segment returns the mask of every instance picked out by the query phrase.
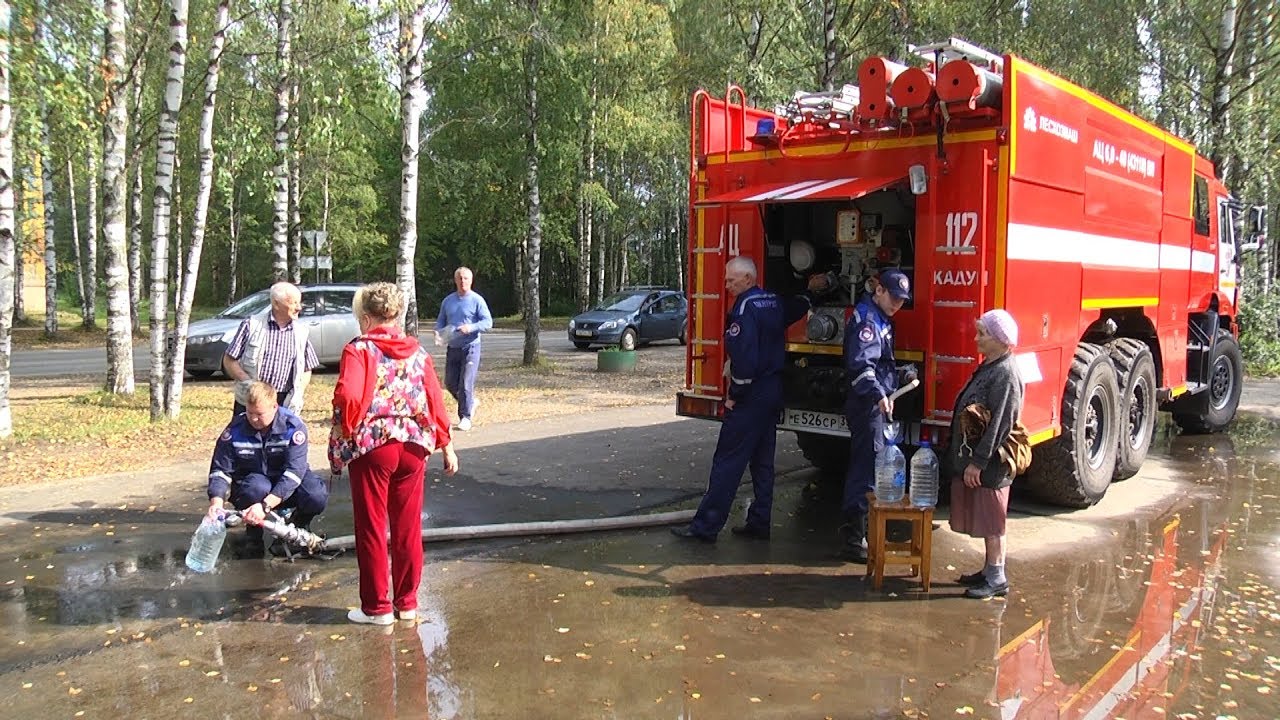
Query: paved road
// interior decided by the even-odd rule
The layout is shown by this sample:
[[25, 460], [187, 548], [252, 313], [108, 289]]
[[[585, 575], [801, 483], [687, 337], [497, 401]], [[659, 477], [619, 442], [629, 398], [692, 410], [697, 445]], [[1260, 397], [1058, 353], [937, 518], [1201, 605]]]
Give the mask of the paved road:
[[[62, 350], [20, 350], [13, 353], [11, 371], [13, 378], [38, 378], [81, 375], [97, 375], [106, 373], [106, 357], [104, 348]], [[517, 355], [523, 351], [523, 332], [513, 330], [495, 330], [484, 338], [485, 351], [492, 357]], [[574, 351], [563, 331], [543, 330], [540, 336], [543, 351], [556, 353]], [[134, 346], [135, 377], [142, 378], [150, 372], [150, 345], [145, 343]], [[438, 363], [443, 356], [443, 350], [435, 347], [429, 333], [423, 339], [423, 344], [430, 349]]]

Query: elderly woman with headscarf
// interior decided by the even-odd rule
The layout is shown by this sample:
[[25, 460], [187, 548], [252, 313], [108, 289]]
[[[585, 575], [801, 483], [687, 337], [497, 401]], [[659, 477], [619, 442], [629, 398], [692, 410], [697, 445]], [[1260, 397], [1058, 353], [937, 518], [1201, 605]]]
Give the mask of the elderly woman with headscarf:
[[959, 582], [967, 587], [965, 596], [978, 599], [1006, 595], [1009, 587], [1005, 573], [1006, 525], [1009, 494], [1013, 475], [1007, 452], [1001, 453], [1018, 423], [1023, 401], [1023, 385], [1011, 351], [1017, 345], [1018, 329], [1013, 317], [1003, 309], [985, 312], [977, 321], [975, 343], [983, 359], [959, 395], [953, 414], [950, 445], [946, 466], [952, 478], [950, 523], [953, 531], [985, 540], [985, 567], [980, 571], [960, 576]]

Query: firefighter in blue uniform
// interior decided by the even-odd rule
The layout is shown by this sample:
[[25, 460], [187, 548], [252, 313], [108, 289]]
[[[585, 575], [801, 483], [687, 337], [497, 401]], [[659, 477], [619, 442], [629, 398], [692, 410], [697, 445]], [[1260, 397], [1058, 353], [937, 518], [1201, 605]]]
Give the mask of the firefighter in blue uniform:
[[862, 563], [867, 562], [866, 537], [868, 505], [866, 495], [873, 490], [876, 454], [884, 448], [886, 423], [893, 413], [893, 402], [889, 397], [897, 388], [898, 380], [894, 354], [894, 331], [891, 319], [910, 297], [910, 284], [906, 275], [898, 269], [887, 269], [880, 274], [878, 285], [858, 302], [846, 330], [843, 349], [844, 365], [849, 384], [845, 408], [851, 438], [850, 453], [842, 506], [844, 543], [840, 554], [847, 559]]
[[733, 534], [762, 540], [770, 538], [777, 420], [782, 407], [782, 370], [785, 358], [785, 329], [809, 311], [809, 301], [804, 295], [785, 300], [757, 286], [757, 269], [752, 259], [739, 256], [726, 263], [725, 287], [735, 299], [725, 324], [724, 345], [729, 360], [726, 387], [725, 413], [714, 453], [708, 488], [691, 524], [671, 529], [678, 536], [713, 543], [726, 522], [745, 469], [750, 468], [754, 496], [744, 525], [732, 527]]
[[[255, 382], [250, 388], [245, 412], [236, 416], [219, 437], [211, 463], [208, 480], [209, 516], [217, 518], [227, 501], [243, 513], [251, 553], [261, 553], [263, 532], [261, 525], [268, 511], [293, 510], [290, 522], [299, 528], [308, 528], [311, 521], [325, 509], [328, 495], [327, 484], [307, 465], [308, 431], [303, 420], [289, 409], [278, 406], [275, 389], [265, 383]], [[283, 543], [278, 540], [271, 547], [272, 554], [284, 555]]]

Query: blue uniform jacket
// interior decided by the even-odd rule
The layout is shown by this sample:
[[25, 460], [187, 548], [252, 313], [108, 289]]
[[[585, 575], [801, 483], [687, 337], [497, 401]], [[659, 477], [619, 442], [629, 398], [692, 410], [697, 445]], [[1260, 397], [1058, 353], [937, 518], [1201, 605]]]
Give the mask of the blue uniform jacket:
[[782, 370], [785, 360], [785, 339], [786, 321], [791, 314], [789, 306], [785, 317], [783, 302], [775, 295], [758, 287], [753, 287], [737, 296], [726, 321], [725, 346], [729, 361], [729, 379], [728, 396], [736, 402], [749, 394], [754, 381], [778, 374]]
[[849, 392], [851, 397], [873, 403], [893, 393], [897, 386], [897, 376], [893, 344], [893, 325], [870, 298], [864, 298], [855, 307], [844, 336], [844, 365], [850, 385]]
[[222, 433], [217, 442], [211, 463], [208, 482], [208, 496], [227, 498], [230, 493], [231, 484], [251, 474], [263, 474], [272, 482], [271, 493], [283, 501], [289, 498], [299, 486], [309, 470], [307, 455], [308, 430], [303, 420], [287, 408], [280, 407], [270, 428], [261, 432], [253, 428], [244, 413], [237, 415]]

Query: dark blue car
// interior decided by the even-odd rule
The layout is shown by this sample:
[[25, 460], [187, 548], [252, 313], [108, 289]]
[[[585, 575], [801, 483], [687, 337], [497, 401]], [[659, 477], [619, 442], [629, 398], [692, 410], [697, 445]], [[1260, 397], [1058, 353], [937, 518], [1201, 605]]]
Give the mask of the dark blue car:
[[586, 349], [593, 345], [615, 345], [625, 350], [631, 350], [640, 344], [673, 339], [683, 344], [687, 341], [687, 304], [683, 293], [679, 291], [642, 287], [624, 289], [608, 297], [594, 308], [571, 319], [568, 325], [568, 338], [578, 349]]

